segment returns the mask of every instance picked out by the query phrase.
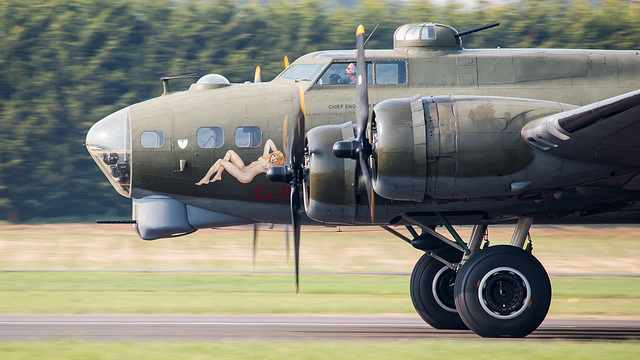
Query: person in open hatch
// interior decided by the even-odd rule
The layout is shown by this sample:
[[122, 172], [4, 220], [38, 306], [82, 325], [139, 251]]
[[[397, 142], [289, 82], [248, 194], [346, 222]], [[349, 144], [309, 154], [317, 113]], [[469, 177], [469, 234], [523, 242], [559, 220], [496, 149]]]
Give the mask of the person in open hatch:
[[[278, 150], [272, 140], [268, 139], [265, 144], [263, 155], [253, 162], [247, 165], [245, 165], [241, 157], [233, 150], [229, 150], [222, 159], [218, 159], [211, 167], [207, 173], [196, 185], [208, 184], [220, 180], [224, 169], [242, 183], [248, 183], [252, 181], [255, 176], [261, 173], [266, 173], [271, 166], [282, 166], [287, 163], [282, 152]], [[215, 172], [215, 177], [211, 178], [214, 174]]]

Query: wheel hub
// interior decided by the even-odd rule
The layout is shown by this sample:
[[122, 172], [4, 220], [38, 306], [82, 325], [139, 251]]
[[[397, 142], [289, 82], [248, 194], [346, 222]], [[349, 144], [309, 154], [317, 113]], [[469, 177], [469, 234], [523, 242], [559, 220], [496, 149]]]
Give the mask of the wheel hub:
[[436, 302], [444, 309], [450, 312], [457, 313], [455, 306], [455, 300], [454, 291], [456, 275], [456, 272], [446, 266], [441, 268], [434, 278], [432, 285], [432, 293]]
[[506, 267], [501, 267], [489, 271], [482, 279], [479, 285], [478, 292], [478, 296], [483, 309], [492, 316], [499, 319], [510, 319], [516, 317], [526, 310], [530, 303], [531, 291], [529, 283], [526, 277], [520, 272], [512, 268]]

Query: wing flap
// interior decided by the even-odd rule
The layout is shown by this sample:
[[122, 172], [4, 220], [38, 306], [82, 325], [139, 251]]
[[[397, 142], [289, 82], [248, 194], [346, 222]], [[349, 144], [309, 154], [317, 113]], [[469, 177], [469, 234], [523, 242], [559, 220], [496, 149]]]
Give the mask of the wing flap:
[[627, 166], [640, 167], [640, 90], [628, 93], [532, 121], [525, 125], [521, 132], [522, 137], [533, 147], [550, 154], [558, 157], [588, 162]]

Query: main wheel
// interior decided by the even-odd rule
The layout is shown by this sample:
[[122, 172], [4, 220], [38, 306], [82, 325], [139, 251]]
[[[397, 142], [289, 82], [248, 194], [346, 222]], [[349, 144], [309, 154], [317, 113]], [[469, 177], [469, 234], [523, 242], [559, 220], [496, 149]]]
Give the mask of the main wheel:
[[[437, 260], [426, 254], [419, 259], [412, 272], [410, 282], [410, 291], [411, 297], [414, 307], [423, 320], [436, 329], [468, 329], [456, 311], [454, 299], [454, 287], [456, 276], [456, 272]], [[462, 252], [448, 246], [434, 251], [439, 256], [450, 262], [455, 263], [460, 261], [462, 257]]]
[[471, 256], [458, 273], [454, 291], [456, 307], [462, 319], [471, 330], [483, 337], [524, 337], [537, 329], [546, 316], [551, 302], [551, 287], [549, 278], [544, 268], [534, 256], [522, 249], [506, 245], [499, 245], [480, 251]]

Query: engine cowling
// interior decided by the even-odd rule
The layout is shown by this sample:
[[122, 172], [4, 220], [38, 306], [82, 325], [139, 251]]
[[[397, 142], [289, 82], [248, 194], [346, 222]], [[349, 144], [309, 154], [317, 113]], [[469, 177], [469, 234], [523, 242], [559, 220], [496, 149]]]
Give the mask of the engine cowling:
[[[406, 202], [430, 202], [469, 201], [518, 195], [531, 189], [536, 190], [551, 177], [558, 176], [559, 163], [547, 159], [537, 160], [534, 150], [522, 139], [520, 132], [523, 126], [533, 120], [569, 109], [571, 105], [533, 100], [501, 97], [448, 96], [426, 97], [416, 97], [384, 100], [375, 107], [369, 135], [373, 147], [370, 162], [373, 191], [380, 197], [397, 202], [375, 201], [376, 215], [395, 207], [410, 209]], [[354, 139], [353, 124], [349, 122], [341, 125], [324, 125], [312, 129], [307, 133], [308, 153], [304, 190], [305, 209], [309, 218], [325, 224], [352, 223], [364, 214], [355, 213], [364, 204], [355, 197], [362, 195], [366, 185], [359, 183], [357, 195], [354, 181], [364, 182], [364, 176], [356, 176], [356, 160], [336, 158], [331, 149], [336, 142]]]
[[372, 141], [375, 145], [375, 151], [372, 163], [372, 178], [374, 191], [382, 197], [395, 200], [422, 201], [425, 194], [427, 170], [425, 120], [425, 113], [421, 97], [415, 97], [410, 99], [392, 99], [384, 101], [376, 106], [372, 123], [371, 133]]
[[355, 160], [337, 158], [332, 152], [332, 146], [338, 141], [354, 139], [353, 125], [349, 122], [341, 125], [327, 125], [315, 127], [307, 133], [308, 155], [306, 167], [307, 171], [304, 188], [304, 196], [305, 210], [308, 216], [314, 220], [328, 224], [337, 223], [351, 223], [355, 216], [355, 201], [354, 186]]
[[386, 100], [375, 106], [371, 129], [371, 137], [374, 150], [371, 161], [373, 188], [378, 195], [388, 199], [421, 202], [427, 198], [447, 200], [464, 200], [515, 195], [526, 190], [535, 174], [530, 174], [529, 167], [535, 159], [533, 151], [521, 137], [520, 130], [529, 121], [565, 110], [569, 106], [555, 102], [499, 97], [448, 96], [426, 97], [415, 96], [409, 99], [403, 98]]

